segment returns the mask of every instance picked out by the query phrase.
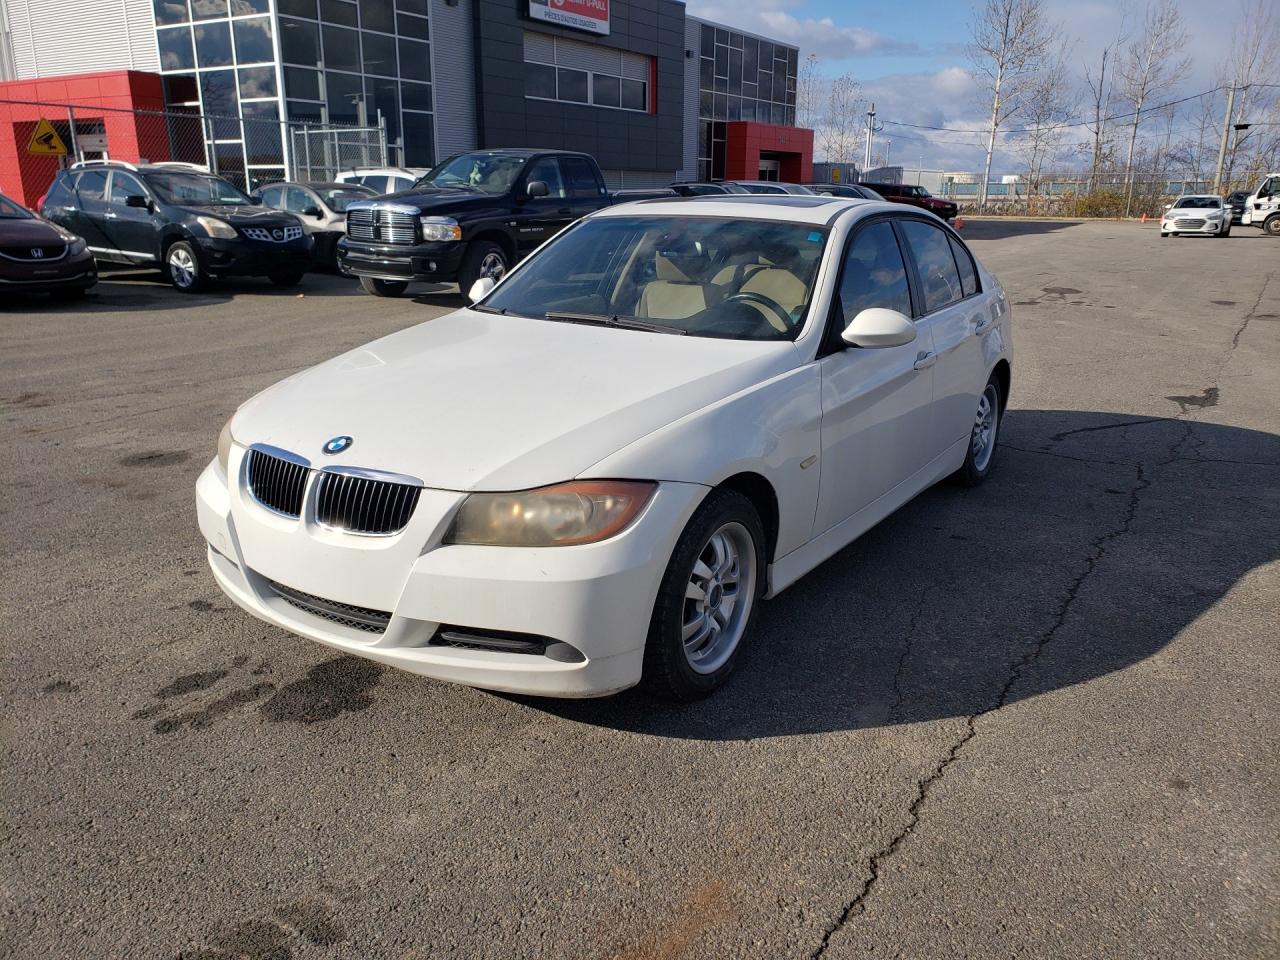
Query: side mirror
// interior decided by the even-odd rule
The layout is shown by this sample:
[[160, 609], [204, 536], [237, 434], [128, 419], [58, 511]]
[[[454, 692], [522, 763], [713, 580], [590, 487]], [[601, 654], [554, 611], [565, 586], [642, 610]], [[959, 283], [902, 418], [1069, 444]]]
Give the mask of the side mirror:
[[885, 308], [868, 308], [859, 312], [841, 335], [843, 341], [850, 346], [869, 348], [881, 348], [903, 346], [916, 340], [916, 329], [910, 320], [899, 312]]
[[496, 281], [491, 277], [486, 276], [476, 280], [471, 287], [467, 295], [468, 302], [472, 304], [481, 300], [489, 294], [496, 285]]
[[311, 204], [302, 210], [303, 215], [309, 216], [318, 219], [323, 219], [323, 214], [319, 207]]
[[146, 197], [142, 195], [127, 195], [125, 203], [127, 207], [150, 209], [150, 200]]
[[528, 181], [526, 188], [526, 195], [530, 198], [538, 198], [548, 196], [549, 190], [547, 182], [539, 180]]

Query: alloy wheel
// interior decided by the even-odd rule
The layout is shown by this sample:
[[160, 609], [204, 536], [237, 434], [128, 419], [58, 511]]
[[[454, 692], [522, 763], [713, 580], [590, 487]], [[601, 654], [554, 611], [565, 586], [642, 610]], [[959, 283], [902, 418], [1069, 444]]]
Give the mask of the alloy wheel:
[[988, 384], [979, 400], [971, 440], [973, 466], [980, 472], [986, 470], [994, 451], [998, 426], [998, 394], [994, 384]]
[[756, 595], [756, 548], [750, 533], [743, 524], [733, 521], [723, 525], [712, 534], [698, 555], [685, 588], [681, 634], [685, 656], [691, 668], [699, 674], [712, 674], [729, 660], [745, 632]]
[[479, 270], [480, 276], [498, 281], [505, 275], [506, 265], [502, 256], [496, 252], [489, 252], [481, 261]]
[[182, 247], [176, 247], [170, 251], [168, 259], [171, 274], [174, 284], [182, 288], [189, 288], [194, 282], [196, 276], [197, 268], [194, 259], [188, 250]]

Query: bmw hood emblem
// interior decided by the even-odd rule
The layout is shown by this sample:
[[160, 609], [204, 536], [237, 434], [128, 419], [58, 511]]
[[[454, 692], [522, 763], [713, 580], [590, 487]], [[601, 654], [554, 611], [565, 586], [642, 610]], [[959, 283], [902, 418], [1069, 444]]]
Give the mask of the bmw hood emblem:
[[353, 442], [353, 437], [344, 435], [335, 437], [326, 442], [323, 447], [323, 452], [328, 455], [335, 455], [344, 451], [350, 447]]

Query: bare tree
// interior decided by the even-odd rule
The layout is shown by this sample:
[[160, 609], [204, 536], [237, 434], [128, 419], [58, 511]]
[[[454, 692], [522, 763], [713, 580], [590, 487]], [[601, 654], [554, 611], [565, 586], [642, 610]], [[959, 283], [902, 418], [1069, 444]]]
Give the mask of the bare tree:
[[979, 189], [979, 208], [985, 205], [996, 138], [1001, 127], [1022, 108], [1027, 93], [1040, 71], [1056, 32], [1047, 17], [1043, 0], [986, 0], [985, 5], [976, 12], [971, 27], [969, 54], [972, 75], [990, 104], [984, 171]]
[[1126, 194], [1126, 217], [1130, 212], [1133, 188], [1133, 168], [1134, 150], [1144, 111], [1152, 99], [1168, 92], [1184, 77], [1191, 61], [1177, 56], [1188, 41], [1188, 34], [1174, 0], [1159, 0], [1147, 8], [1140, 36], [1131, 43], [1118, 70], [1122, 85], [1122, 97], [1132, 111], [1129, 142], [1125, 168]]
[[[1224, 81], [1236, 83], [1232, 122], [1233, 128], [1229, 142], [1224, 174], [1224, 183], [1231, 183], [1235, 178], [1238, 164], [1246, 177], [1263, 171], [1253, 170], [1254, 147], [1265, 142], [1267, 129], [1256, 122], [1276, 99], [1276, 83], [1280, 81], [1280, 16], [1272, 0], [1242, 0], [1240, 14], [1236, 21], [1227, 58]], [[1251, 124], [1246, 130], [1235, 129], [1235, 125]]]
[[1067, 131], [1064, 125], [1073, 117], [1077, 104], [1072, 87], [1067, 78], [1067, 60], [1071, 51], [1065, 46], [1059, 48], [1027, 88], [1020, 120], [1024, 128], [1014, 139], [1015, 150], [1023, 161], [1030, 203], [1034, 202], [1041, 189], [1046, 164], [1058, 159]]
[[810, 53], [799, 66], [796, 85], [796, 123], [800, 128], [815, 128], [822, 120], [822, 78], [819, 72], [819, 60], [816, 54]]
[[844, 74], [831, 82], [820, 130], [821, 146], [828, 162], [847, 163], [856, 161], [859, 140], [860, 124], [860, 86], [851, 75]]
[[1128, 39], [1126, 24], [1129, 10], [1126, 3], [1120, 6], [1120, 22], [1115, 37], [1102, 49], [1097, 66], [1085, 65], [1085, 79], [1089, 94], [1089, 105], [1090, 119], [1087, 127], [1092, 139], [1090, 174], [1090, 187], [1096, 186], [1100, 170], [1110, 150], [1110, 143], [1107, 134], [1109, 116], [1113, 101], [1117, 55]]

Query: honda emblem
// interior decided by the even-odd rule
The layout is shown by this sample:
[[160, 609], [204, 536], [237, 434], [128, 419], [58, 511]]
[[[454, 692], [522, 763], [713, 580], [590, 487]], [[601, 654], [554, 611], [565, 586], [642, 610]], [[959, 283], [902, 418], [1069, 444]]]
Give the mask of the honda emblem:
[[31, 248], [30, 252], [32, 259], [40, 259], [44, 257], [44, 250], [41, 248]]

